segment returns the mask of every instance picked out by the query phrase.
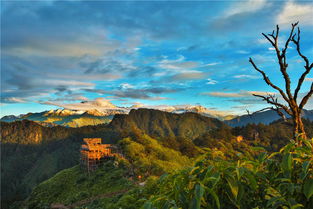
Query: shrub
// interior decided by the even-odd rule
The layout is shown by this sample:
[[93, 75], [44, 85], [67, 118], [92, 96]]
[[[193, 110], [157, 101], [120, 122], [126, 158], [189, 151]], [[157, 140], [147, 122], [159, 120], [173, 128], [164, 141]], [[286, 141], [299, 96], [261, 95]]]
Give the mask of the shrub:
[[236, 157], [226, 160], [225, 154], [215, 149], [209, 150], [205, 157], [196, 163], [192, 168], [183, 170], [177, 173], [163, 176], [159, 179], [158, 186], [158, 192], [147, 201], [142, 208], [146, 209], [163, 208], [187, 208], [199, 209], [202, 208], [275, 208], [313, 208], [313, 169], [312, 158], [313, 154], [312, 150], [313, 140], [303, 140], [303, 146], [297, 147], [294, 141], [291, 142], [279, 151], [269, 154], [264, 150], [256, 156], [246, 154], [239, 152], [235, 153]]

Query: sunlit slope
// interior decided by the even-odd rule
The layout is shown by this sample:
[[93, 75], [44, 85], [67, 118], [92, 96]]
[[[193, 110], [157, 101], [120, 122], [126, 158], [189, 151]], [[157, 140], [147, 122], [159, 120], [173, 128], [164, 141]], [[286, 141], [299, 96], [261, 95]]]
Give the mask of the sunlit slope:
[[[122, 194], [134, 187], [134, 183], [127, 178], [127, 171], [121, 168], [114, 167], [113, 162], [107, 162], [104, 166], [100, 168], [95, 172], [89, 175], [78, 166], [63, 170], [51, 178], [43, 182], [36, 187], [29, 198], [25, 202], [24, 208], [34, 209], [38, 208], [50, 208], [51, 205], [77, 205], [77, 207], [86, 206], [89, 208], [110, 208], [110, 205], [116, 202], [120, 196]], [[77, 202], [88, 198], [93, 198], [96, 200], [91, 203], [88, 200], [83, 203]]]

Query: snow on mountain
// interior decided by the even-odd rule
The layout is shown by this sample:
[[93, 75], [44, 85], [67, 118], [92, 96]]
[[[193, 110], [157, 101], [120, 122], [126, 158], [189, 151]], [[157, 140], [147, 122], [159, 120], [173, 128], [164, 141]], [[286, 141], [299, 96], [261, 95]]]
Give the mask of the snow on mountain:
[[119, 109], [115, 108], [117, 109], [112, 109], [100, 110], [102, 111], [95, 109], [93, 109], [85, 111], [84, 114], [85, 115], [102, 116], [111, 116], [117, 114], [126, 114], [129, 112], [123, 109]]
[[[113, 104], [109, 100], [100, 97], [93, 100], [80, 102], [80, 103], [65, 104], [53, 103], [48, 103], [50, 104], [64, 108], [64, 110], [75, 111], [81, 111], [87, 114], [97, 116], [108, 116], [118, 114], [128, 114], [131, 109], [147, 108], [148, 109], [155, 109], [168, 112], [175, 113], [193, 112], [201, 114], [208, 117], [212, 117], [224, 120], [226, 116], [229, 119], [235, 117], [226, 112], [218, 111], [206, 108], [200, 105], [146, 105], [139, 103], [137, 103], [129, 107], [119, 107]], [[58, 114], [75, 114], [75, 112], [63, 112], [62, 111]]]
[[95, 109], [101, 112], [110, 109], [110, 110], [117, 109], [121, 109], [110, 102], [110, 101], [103, 98], [96, 98], [95, 100], [87, 101], [83, 101], [79, 103], [65, 104], [53, 103], [49, 103], [49, 104], [61, 107], [68, 110], [82, 111], [86, 112], [86, 111]]
[[[128, 107], [118, 107], [113, 104], [108, 100], [102, 98], [98, 98], [91, 101], [84, 101], [79, 103], [67, 104], [54, 104], [57, 106], [64, 108], [46, 111], [38, 113], [29, 113], [15, 117], [16, 116], [5, 116], [0, 120], [10, 122], [17, 120], [21, 120], [26, 119], [38, 122], [45, 122], [54, 123], [60, 125], [70, 126], [74, 127], [83, 124], [89, 125], [96, 121], [98, 125], [99, 123], [103, 122], [107, 123], [112, 119], [114, 115], [119, 114], [127, 114], [133, 109], [145, 108], [148, 109], [154, 109], [178, 114], [188, 112], [194, 112], [209, 117], [213, 117], [224, 121], [226, 113], [208, 109], [200, 105], [153, 105], [144, 105], [139, 103], [135, 105]], [[79, 125], [77, 125], [77, 121], [79, 121]]]
[[44, 116], [66, 116], [75, 115], [79, 115], [84, 113], [84, 111], [71, 110], [65, 109], [57, 109], [55, 110], [51, 110], [44, 112]]

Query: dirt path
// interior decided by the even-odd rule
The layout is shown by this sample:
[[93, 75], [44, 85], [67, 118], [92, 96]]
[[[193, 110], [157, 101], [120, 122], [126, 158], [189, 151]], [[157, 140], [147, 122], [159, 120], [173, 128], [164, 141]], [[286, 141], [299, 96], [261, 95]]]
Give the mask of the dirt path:
[[114, 192], [101, 194], [91, 197], [85, 199], [74, 203], [70, 205], [67, 205], [67, 206], [61, 203], [52, 203], [50, 207], [52, 209], [69, 209], [84, 205], [98, 199], [107, 198], [108, 198], [121, 194], [125, 193], [130, 190], [124, 189], [126, 190], [122, 190]]

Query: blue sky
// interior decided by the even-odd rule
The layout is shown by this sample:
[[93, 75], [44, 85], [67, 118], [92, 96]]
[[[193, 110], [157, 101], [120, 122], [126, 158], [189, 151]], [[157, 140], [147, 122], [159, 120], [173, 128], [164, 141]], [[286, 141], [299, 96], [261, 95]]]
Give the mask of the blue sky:
[[[275, 84], [284, 87], [274, 53], [269, 43], [262, 37], [261, 32], [269, 33], [274, 29], [276, 24], [280, 24], [282, 44], [288, 35], [291, 23], [298, 21], [301, 29], [301, 50], [312, 62], [313, 56], [313, 3], [309, 1], [287, 1], [252, 0], [248, 1], [207, 1], [187, 2], [175, 1], [123, 2], [91, 1], [1, 1], [1, 115], [17, 114], [42, 111], [61, 107], [65, 104], [73, 104], [102, 97], [119, 106], [130, 106], [134, 104], [162, 105], [201, 104], [209, 109], [237, 114], [245, 113], [246, 109], [253, 111], [268, 106], [250, 94], [254, 92], [263, 94], [275, 92], [263, 82], [262, 78], [252, 67], [248, 61], [249, 57], [253, 58], [258, 66], [264, 70]], [[287, 54], [289, 66], [288, 71], [292, 79], [293, 89], [299, 76], [304, 70], [302, 61], [291, 44]], [[301, 93], [307, 92], [313, 80], [313, 76], [311, 72], [304, 83]], [[305, 107], [313, 109], [312, 98]]]

